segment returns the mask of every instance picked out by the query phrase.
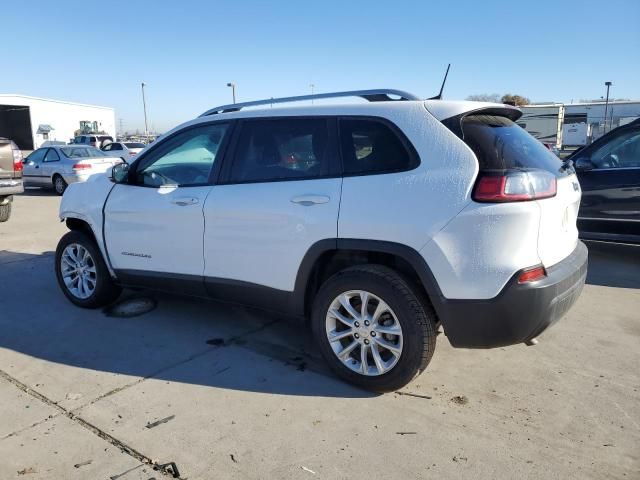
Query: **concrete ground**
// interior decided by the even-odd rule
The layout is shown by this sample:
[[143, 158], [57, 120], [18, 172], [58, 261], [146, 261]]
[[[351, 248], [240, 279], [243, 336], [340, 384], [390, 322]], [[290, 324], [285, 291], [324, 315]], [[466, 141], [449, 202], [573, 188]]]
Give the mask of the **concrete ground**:
[[[158, 304], [152, 312], [129, 319], [73, 307], [57, 288], [53, 272], [53, 252], [66, 227], [57, 220], [59, 198], [48, 192], [30, 190], [15, 199], [13, 218], [0, 226], [0, 479], [170, 479], [172, 470], [182, 479], [241, 478], [516, 478], [565, 479], [640, 478], [640, 256], [637, 249], [590, 245], [589, 280], [580, 300], [563, 320], [542, 335], [537, 347], [516, 346], [491, 350], [454, 350], [442, 335], [428, 370], [399, 393], [376, 395], [348, 386], [329, 374], [308, 337], [299, 327], [275, 316], [216, 303], [157, 294], [126, 292], [125, 297], [152, 297]], [[165, 466], [164, 471], [154, 470], [152, 462]]]

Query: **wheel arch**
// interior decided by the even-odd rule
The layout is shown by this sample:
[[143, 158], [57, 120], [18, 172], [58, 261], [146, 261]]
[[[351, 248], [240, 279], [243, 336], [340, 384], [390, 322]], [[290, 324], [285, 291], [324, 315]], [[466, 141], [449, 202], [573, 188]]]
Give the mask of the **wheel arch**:
[[96, 235], [94, 228], [89, 220], [78, 214], [66, 214], [63, 218], [68, 229], [72, 231], [80, 231], [84, 233], [94, 240], [101, 254], [109, 272], [112, 278], [117, 278], [111, 265], [109, 257], [106, 253], [104, 244], [101, 236]]
[[442, 295], [432, 271], [422, 256], [412, 248], [398, 243], [385, 241], [360, 239], [330, 239], [317, 242], [309, 249], [302, 262], [296, 278], [294, 299], [295, 303], [294, 309], [308, 319], [314, 296], [324, 281], [339, 271], [352, 266], [367, 264], [378, 264], [388, 266], [403, 275], [412, 285], [423, 299], [431, 303], [438, 315], [442, 299]]

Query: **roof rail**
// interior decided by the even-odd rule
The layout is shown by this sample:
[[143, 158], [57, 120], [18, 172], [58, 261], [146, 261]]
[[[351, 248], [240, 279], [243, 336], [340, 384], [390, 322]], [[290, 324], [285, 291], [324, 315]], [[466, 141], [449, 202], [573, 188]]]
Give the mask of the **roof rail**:
[[298, 96], [266, 99], [255, 101], [231, 104], [220, 106], [210, 109], [203, 113], [200, 117], [222, 113], [234, 112], [246, 107], [303, 101], [344, 97], [361, 97], [371, 102], [384, 101], [391, 101], [395, 100], [391, 95], [401, 97], [397, 100], [422, 100], [420, 98], [410, 93], [404, 91], [393, 89], [373, 89], [371, 90], [362, 90], [326, 93]]

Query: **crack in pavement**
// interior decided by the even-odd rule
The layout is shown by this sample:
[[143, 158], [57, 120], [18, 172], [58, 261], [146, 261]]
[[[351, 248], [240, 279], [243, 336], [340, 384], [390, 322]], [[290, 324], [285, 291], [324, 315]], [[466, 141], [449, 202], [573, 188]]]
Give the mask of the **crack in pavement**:
[[[25, 384], [0, 368], [0, 377], [15, 386], [20, 390], [47, 405], [57, 410], [57, 414], [35, 423], [30, 426], [8, 434], [0, 440], [11, 437], [61, 415], [65, 416], [125, 453], [146, 465], [157, 466], [151, 458], [106, 432], [79, 416], [76, 412], [105, 398], [158, 375], [163, 372], [215, 351], [224, 345], [210, 347], [187, 358], [158, 370], [153, 373], [128, 384], [112, 390], [79, 407], [70, 410], [66, 408]], [[233, 344], [244, 337], [257, 333], [280, 321], [276, 319], [260, 326], [229, 338], [224, 344]], [[157, 470], [165, 476], [173, 478], [180, 478], [165, 469]]]

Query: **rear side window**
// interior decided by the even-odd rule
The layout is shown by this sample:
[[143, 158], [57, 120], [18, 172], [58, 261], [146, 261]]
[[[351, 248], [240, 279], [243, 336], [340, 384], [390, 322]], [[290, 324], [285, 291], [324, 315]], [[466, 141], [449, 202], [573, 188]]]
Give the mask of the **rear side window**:
[[112, 150], [122, 150], [122, 146], [121, 145], [117, 143], [113, 143], [111, 149]]
[[[475, 152], [481, 170], [537, 169], [552, 173], [557, 176], [562, 176], [562, 162], [540, 142], [508, 118], [496, 115], [489, 115], [478, 114], [465, 116], [462, 120], [462, 129], [464, 142]], [[565, 174], [569, 173], [568, 169]]]
[[61, 159], [56, 151], [57, 150], [50, 148], [45, 157], [44, 162], [51, 162], [58, 161]]
[[328, 175], [330, 168], [328, 128], [326, 119], [313, 119], [298, 118], [290, 119], [251, 120], [243, 123], [237, 144], [237, 148], [230, 175], [230, 182], [235, 183], [317, 178]]
[[381, 121], [366, 119], [340, 119], [340, 134], [344, 175], [370, 174], [408, 170], [414, 168], [418, 165], [417, 156], [410, 152], [398, 135], [387, 125]]

